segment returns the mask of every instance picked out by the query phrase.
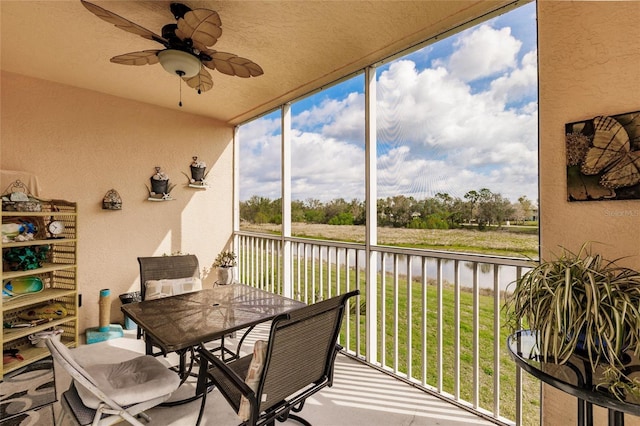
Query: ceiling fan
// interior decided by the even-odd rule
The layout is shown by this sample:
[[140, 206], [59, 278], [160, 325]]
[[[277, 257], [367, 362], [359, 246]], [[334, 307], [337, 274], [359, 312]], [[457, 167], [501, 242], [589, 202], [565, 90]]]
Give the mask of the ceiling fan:
[[221, 21], [217, 12], [207, 9], [192, 9], [182, 3], [170, 3], [170, 9], [177, 22], [164, 25], [159, 35], [101, 7], [87, 1], [81, 0], [82, 4], [95, 15], [123, 30], [157, 42], [164, 46], [164, 49], [146, 50], [111, 57], [110, 62], [126, 65], [152, 65], [159, 62], [167, 72], [177, 75], [190, 87], [196, 89], [199, 94], [212, 88], [213, 80], [206, 68], [219, 71], [224, 74], [246, 78], [263, 75], [262, 67], [250, 60], [233, 54], [210, 49], [222, 34]]

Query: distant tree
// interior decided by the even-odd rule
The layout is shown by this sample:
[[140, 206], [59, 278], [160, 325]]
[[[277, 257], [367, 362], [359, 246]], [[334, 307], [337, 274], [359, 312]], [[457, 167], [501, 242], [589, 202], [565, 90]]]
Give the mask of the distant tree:
[[[439, 219], [435, 222], [433, 222], [433, 226], [438, 229], [446, 229], [455, 227], [458, 223], [455, 220], [455, 212], [454, 208], [458, 199], [453, 197], [446, 193], [437, 193], [433, 199], [431, 217], [432, 215], [432, 220]], [[445, 222], [443, 224], [439, 222]], [[446, 228], [442, 227], [446, 226]]]
[[268, 198], [254, 195], [249, 200], [240, 203], [240, 217], [244, 220], [255, 223], [267, 223], [272, 215], [272, 201]]
[[319, 209], [323, 208], [323, 203], [319, 200], [310, 198], [306, 200], [304, 204], [307, 209]]
[[480, 198], [480, 193], [474, 190], [472, 190], [467, 192], [464, 196], [469, 206], [471, 216], [470, 220], [477, 220], [477, 213], [478, 205]]
[[349, 212], [342, 212], [344, 213], [339, 213], [339, 214], [332, 217], [328, 222], [329, 225], [353, 225], [354, 223], [354, 219], [351, 213]]
[[354, 224], [359, 225], [364, 225], [366, 222], [366, 214], [365, 203], [360, 201], [356, 199], [352, 199], [350, 203], [350, 212], [354, 219]]
[[389, 198], [385, 199], [377, 199], [377, 218], [379, 226], [391, 226], [391, 219], [393, 215], [391, 209], [390, 203], [390, 199]]
[[407, 228], [412, 229], [427, 229], [427, 223], [422, 218], [418, 217], [414, 217], [411, 221], [407, 226]]
[[250, 222], [257, 224], [269, 223], [269, 218], [265, 213], [261, 212], [257, 212], [254, 216]]
[[292, 222], [304, 222], [305, 220], [305, 207], [303, 202], [301, 201], [296, 200], [291, 202], [291, 218]]
[[509, 200], [504, 198], [499, 194], [494, 194], [487, 190], [479, 197], [477, 217], [479, 228], [483, 230], [486, 225], [494, 224], [501, 226], [508, 218], [513, 216], [514, 210]]
[[[436, 193], [434, 197], [417, 200], [413, 197], [402, 195], [378, 199], [376, 206], [379, 226], [404, 227], [418, 229], [445, 229], [454, 228], [475, 219], [480, 229], [484, 229], [487, 225], [496, 224], [500, 226], [507, 220], [521, 220], [532, 215], [533, 203], [524, 196], [520, 197], [517, 203], [511, 203], [499, 194], [494, 194], [487, 188], [468, 191], [463, 198], [453, 197], [447, 193]], [[349, 203], [341, 197], [324, 203], [317, 199], [310, 198], [304, 201], [295, 200], [291, 202], [291, 217], [293, 222], [324, 223], [335, 225], [357, 224], [363, 226], [366, 222], [366, 204], [354, 198]], [[248, 200], [240, 203], [240, 212], [241, 220], [257, 223], [282, 224], [282, 199], [271, 200], [265, 197], [253, 196]]]
[[511, 216], [512, 218], [515, 211], [510, 201], [499, 194], [494, 194], [493, 200], [495, 213], [495, 221], [500, 228]]
[[450, 215], [448, 219], [451, 224], [458, 226], [464, 223], [469, 223], [473, 218], [473, 205], [468, 201], [464, 201], [460, 198], [456, 198], [453, 203], [450, 209]]
[[388, 198], [388, 207], [391, 215], [387, 218], [391, 226], [396, 227], [405, 227], [410, 223], [413, 218], [413, 214], [416, 207], [415, 199], [412, 197], [407, 197], [403, 195], [400, 195]]
[[[283, 199], [279, 198], [272, 201], [269, 206], [269, 212], [271, 223], [281, 223], [282, 219], [281, 220], [282, 212], [282, 200]], [[279, 222], [278, 221], [277, 216], [280, 216], [279, 221]]]
[[269, 217], [269, 223], [274, 224], [281, 225], [282, 223], [282, 215], [280, 214], [275, 214]]
[[454, 203], [454, 198], [452, 197], [447, 193], [442, 193], [438, 192], [437, 194], [436, 192], [435, 198], [440, 200], [445, 206], [450, 206]]
[[323, 211], [319, 210], [306, 210], [304, 216], [306, 224], [307, 223], [313, 223], [320, 224], [325, 223], [325, 216]]
[[464, 196], [464, 198], [468, 200], [474, 207], [477, 202], [478, 202], [480, 197], [480, 193], [474, 190], [472, 190], [467, 192]]
[[353, 217], [350, 212], [351, 206], [342, 198], [331, 200], [331, 201], [325, 204], [324, 208], [324, 212], [325, 220], [329, 223], [335, 217], [342, 214], [346, 213]]
[[447, 221], [438, 215], [434, 214], [427, 217], [425, 221], [426, 223], [426, 227], [429, 229], [449, 229], [449, 227]]
[[304, 212], [305, 222], [310, 223], [325, 223], [325, 215], [324, 206], [319, 200], [315, 199], [308, 199], [305, 203], [305, 210]]
[[520, 213], [522, 222], [533, 216], [533, 202], [526, 197], [526, 194], [518, 198], [519, 208]]

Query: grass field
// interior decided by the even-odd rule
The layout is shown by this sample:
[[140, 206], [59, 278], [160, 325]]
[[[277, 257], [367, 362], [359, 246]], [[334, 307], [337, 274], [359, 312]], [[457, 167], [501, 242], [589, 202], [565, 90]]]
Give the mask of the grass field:
[[[445, 286], [442, 293], [442, 307], [441, 316], [442, 326], [441, 347], [438, 340], [437, 329], [439, 308], [435, 283], [430, 282], [424, 295], [420, 282], [413, 282], [409, 292], [406, 280], [400, 278], [397, 288], [388, 283], [384, 292], [384, 300], [379, 296], [377, 321], [379, 326], [377, 356], [378, 362], [402, 375], [410, 375], [413, 379], [435, 388], [438, 383], [439, 367], [442, 375], [442, 391], [455, 396], [455, 360], [459, 359], [459, 397], [466, 401], [473, 401], [474, 356], [473, 351], [473, 294], [465, 290], [460, 293], [459, 354], [456, 358], [455, 345], [455, 294], [451, 286]], [[495, 312], [493, 296], [480, 295], [478, 302], [479, 309], [478, 354], [478, 405], [489, 411], [499, 402], [501, 416], [515, 420], [516, 367], [506, 348], [507, 330], [503, 328], [496, 334], [493, 328]], [[523, 426], [539, 425], [539, 382], [525, 374], [522, 382], [523, 396]], [[349, 317], [351, 339], [347, 347], [352, 350], [356, 347], [356, 323], [358, 319], [353, 308]], [[365, 341], [365, 311], [361, 307], [359, 339], [362, 345]], [[499, 376], [494, 361], [494, 335], [499, 336]], [[365, 285], [363, 279], [359, 286], [361, 292], [360, 301], [365, 299]], [[500, 390], [499, 394], [494, 393], [494, 381], [497, 374]], [[504, 325], [504, 312], [497, 312], [501, 319], [500, 323]], [[442, 351], [442, 362], [439, 366], [438, 351]], [[423, 336], [423, 317], [426, 332]], [[362, 356], [366, 355], [366, 349], [362, 348]], [[383, 295], [379, 284], [378, 294]], [[411, 305], [407, 302], [411, 293]], [[355, 276], [352, 276], [352, 283], [356, 282]], [[384, 314], [379, 308], [385, 306]]]
[[[459, 360], [460, 399], [472, 402], [473, 366], [473, 295], [463, 290], [460, 294], [460, 350], [458, 358], [454, 350], [456, 324], [454, 320], [455, 292], [446, 285], [442, 295], [442, 346], [438, 345], [437, 325], [438, 319], [437, 289], [434, 282], [429, 282], [425, 295], [419, 282], [412, 282], [410, 291], [405, 277], [401, 276], [396, 287], [391, 285], [392, 277], [388, 277], [383, 300], [380, 282], [378, 308], [385, 307], [385, 312], [378, 311], [378, 344], [385, 338], [385, 346], [376, 348], [378, 362], [384, 360], [384, 365], [404, 375], [411, 369], [411, 376], [419, 381], [424, 376], [428, 386], [436, 386], [438, 379], [438, 350], [442, 350], [442, 391], [451, 394], [455, 392], [455, 359]], [[427, 230], [381, 228], [377, 231], [379, 244], [509, 256], [537, 258], [538, 237], [534, 227], [511, 227], [510, 231], [502, 230], [479, 231], [475, 229]], [[504, 314], [494, 311], [494, 297], [490, 294], [479, 297], [479, 342], [478, 346], [479, 380], [479, 406], [491, 411], [498, 398], [501, 416], [515, 420], [515, 365], [506, 350], [507, 330], [503, 328], [496, 334], [493, 329], [494, 316]], [[302, 224], [293, 224], [292, 231], [293, 236], [360, 243], [364, 243], [364, 227]], [[523, 425], [539, 425], [539, 383], [524, 373], [523, 378]], [[316, 266], [315, 272], [307, 268], [307, 276], [316, 275], [315, 282], [332, 287], [331, 294], [336, 294], [335, 267], [329, 278], [329, 270], [326, 264]], [[494, 335], [499, 336], [500, 366], [499, 380], [501, 393], [495, 395], [493, 384], [496, 374], [494, 362]], [[241, 230], [275, 234], [279, 234], [279, 225], [243, 225]], [[350, 317], [351, 338], [348, 346], [353, 350], [356, 336], [356, 313]], [[363, 309], [359, 320], [360, 342], [364, 346], [365, 316]], [[362, 291], [361, 298], [363, 302], [365, 289], [364, 277], [362, 273], [357, 287]], [[353, 289], [358, 280], [352, 269], [349, 273]], [[423, 317], [426, 321], [426, 334], [421, 333]], [[294, 260], [293, 277], [298, 277], [297, 266]], [[322, 293], [330, 294], [326, 287]], [[320, 280], [320, 270], [324, 278]]]
[[[411, 359], [413, 377], [420, 378], [422, 374], [422, 353], [426, 348], [426, 382], [432, 385], [437, 383], [438, 348], [437, 323], [438, 319], [437, 290], [435, 285], [428, 285], [426, 295], [426, 305], [422, 307], [422, 290], [417, 282], [412, 287], [412, 304], [411, 323], [407, 322], [408, 313], [403, 307], [407, 306], [407, 298], [406, 285], [402, 285], [398, 292], [398, 304], [400, 308], [397, 333], [400, 341], [398, 355], [395, 361], [393, 348], [387, 345], [386, 352], [387, 361], [397, 362], [405, 372], [409, 356], [402, 340], [410, 327], [413, 352]], [[499, 370], [499, 384], [501, 391], [499, 395], [494, 394], [494, 380], [497, 373], [494, 363], [494, 334], [493, 324], [495, 312], [493, 306], [493, 296], [480, 295], [478, 303], [479, 307], [479, 341], [478, 345], [479, 383], [479, 405], [490, 411], [498, 399], [501, 415], [515, 420], [515, 366], [506, 349], [506, 338], [508, 333], [505, 328], [498, 332], [500, 357]], [[460, 370], [460, 398], [469, 401], [473, 400], [472, 388], [473, 378], [473, 295], [463, 290], [460, 294], [459, 360]], [[455, 294], [452, 288], [445, 288], [442, 293], [442, 390], [454, 395], [455, 389], [454, 371], [456, 355], [454, 351], [455, 324], [454, 319]], [[523, 418], [527, 419], [522, 423], [531, 426], [537, 424], [539, 406], [538, 383], [525, 375], [523, 386]], [[392, 314], [388, 311], [386, 333], [388, 341], [392, 341], [395, 330]], [[427, 333], [424, 345], [421, 330], [423, 314], [427, 324]], [[387, 288], [387, 300], [394, 300], [391, 290]], [[504, 321], [503, 312], [498, 312], [502, 325]]]
[[[519, 227], [513, 226], [496, 229], [481, 231], [476, 228], [452, 229], [448, 230], [424, 229], [389, 228], [378, 228], [378, 244], [397, 246], [472, 253], [489, 254], [511, 257], [519, 257], [538, 258], [538, 240], [537, 227]], [[292, 235], [296, 237], [302, 237], [361, 243], [365, 241], [365, 226], [294, 223], [292, 227]], [[280, 234], [280, 226], [271, 224], [247, 224], [243, 223], [240, 230], [276, 234]]]

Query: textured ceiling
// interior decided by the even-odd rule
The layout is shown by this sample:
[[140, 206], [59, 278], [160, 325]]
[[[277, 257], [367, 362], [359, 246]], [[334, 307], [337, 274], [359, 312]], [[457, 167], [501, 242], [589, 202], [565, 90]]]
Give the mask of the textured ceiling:
[[[7, 71], [218, 119], [231, 124], [238, 124], [374, 63], [444, 32], [460, 26], [479, 16], [490, 14], [513, 2], [509, 0], [379, 1], [183, 1], [192, 9], [205, 8], [217, 11], [221, 18], [223, 32], [213, 49], [251, 59], [263, 68], [265, 75], [248, 79], [230, 76], [211, 70], [214, 84], [211, 90], [200, 95], [186, 85], [182, 85], [182, 108], [178, 107], [180, 85], [178, 78], [169, 74], [159, 65], [128, 66], [111, 63], [110, 57], [139, 50], [163, 48], [160, 44], [117, 28], [93, 15], [77, 0], [47, 1], [1, 0], [0, 5], [1, 27], [1, 70]], [[94, 3], [158, 34], [164, 25], [175, 21], [169, 9], [170, 1], [117, 1], [95, 0]]]

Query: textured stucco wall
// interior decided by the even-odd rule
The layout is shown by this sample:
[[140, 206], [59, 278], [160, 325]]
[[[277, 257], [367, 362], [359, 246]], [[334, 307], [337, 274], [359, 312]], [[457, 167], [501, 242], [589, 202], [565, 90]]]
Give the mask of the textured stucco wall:
[[[564, 141], [564, 123], [589, 119], [599, 115], [613, 115], [640, 110], [640, 1], [560, 1], [538, 0], [539, 57], [540, 165], [540, 199], [542, 256], [558, 251], [560, 245], [576, 251], [584, 241], [600, 242], [592, 247], [611, 259], [628, 256], [621, 264], [640, 269], [640, 200], [622, 201], [567, 202], [566, 159]], [[575, 424], [575, 400], [552, 388], [545, 388], [543, 425]], [[602, 410], [598, 410], [596, 424], [606, 424]], [[640, 425], [639, 418], [628, 418], [626, 424]]]
[[[80, 332], [98, 325], [99, 289], [110, 288], [113, 300], [110, 318], [114, 322], [122, 321], [118, 294], [139, 289], [137, 257], [183, 252], [198, 255], [202, 269], [210, 267], [217, 253], [229, 243], [232, 230], [232, 145], [233, 129], [214, 120], [135, 102], [108, 95], [2, 72], [1, 135], [1, 169], [30, 171], [38, 176], [41, 197], [66, 199], [78, 202], [79, 216], [78, 268], [79, 288], [84, 302], [80, 310]], [[176, 186], [171, 193], [175, 201], [147, 202], [149, 179], [156, 165], [161, 166]], [[189, 163], [195, 154], [212, 168], [208, 177], [214, 185], [207, 191], [186, 188], [187, 179], [182, 173], [189, 173]], [[105, 193], [114, 187], [123, 198], [123, 209], [119, 211], [102, 210], [101, 205]], [[205, 284], [214, 282], [211, 275]]]

